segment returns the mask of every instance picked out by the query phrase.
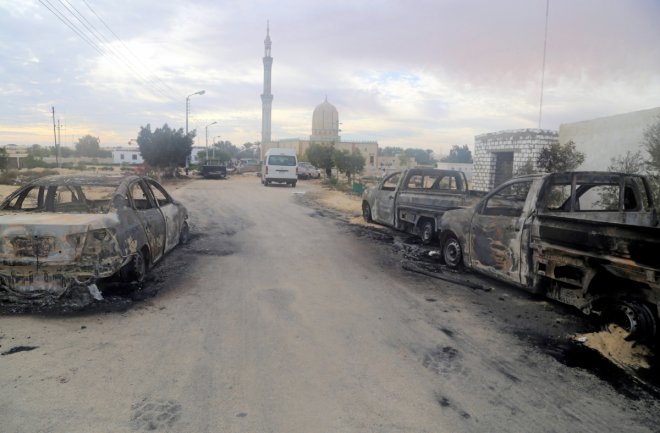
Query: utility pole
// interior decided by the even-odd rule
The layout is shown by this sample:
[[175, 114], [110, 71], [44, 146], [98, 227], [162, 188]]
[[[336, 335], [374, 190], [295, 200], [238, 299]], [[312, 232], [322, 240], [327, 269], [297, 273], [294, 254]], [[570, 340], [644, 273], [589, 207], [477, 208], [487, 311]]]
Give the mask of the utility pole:
[[58, 119], [58, 139], [59, 145], [57, 149], [57, 154], [58, 168], [61, 168], [61, 166], [59, 162], [60, 153], [61, 141], [61, 130], [60, 119]]
[[53, 105], [52, 110], [53, 128], [54, 136], [55, 152], [56, 160], [56, 164], [59, 168], [59, 150], [57, 140], [56, 128], [55, 121], [55, 110]]

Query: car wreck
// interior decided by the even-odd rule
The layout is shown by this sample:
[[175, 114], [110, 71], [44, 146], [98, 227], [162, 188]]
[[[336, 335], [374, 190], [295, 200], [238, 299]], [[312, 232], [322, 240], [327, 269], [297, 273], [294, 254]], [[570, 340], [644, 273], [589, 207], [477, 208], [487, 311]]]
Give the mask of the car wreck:
[[660, 286], [660, 230], [649, 183], [644, 176], [606, 172], [568, 172], [562, 173], [529, 175], [512, 179], [496, 188], [475, 205], [469, 208], [448, 211], [442, 216], [440, 241], [442, 257], [447, 265], [454, 267], [461, 265], [576, 307], [587, 314], [594, 313], [600, 315], [605, 325], [616, 323], [628, 331], [628, 339], [653, 340], [657, 335]]
[[95, 299], [102, 300], [102, 283], [111, 279], [142, 284], [149, 268], [179, 243], [185, 243], [189, 237], [188, 213], [185, 207], [174, 199], [159, 183], [149, 177], [131, 176], [49, 176], [31, 182], [6, 197], [0, 206], [0, 301], [44, 305], [61, 302], [83, 305]]
[[368, 222], [374, 222], [416, 235], [425, 243], [430, 243], [436, 238], [437, 230], [441, 216], [447, 210], [465, 207], [477, 201], [476, 193], [469, 190], [465, 174], [459, 171], [428, 168], [413, 168], [390, 174], [377, 185], [366, 189], [362, 196], [362, 208], [363, 218]]

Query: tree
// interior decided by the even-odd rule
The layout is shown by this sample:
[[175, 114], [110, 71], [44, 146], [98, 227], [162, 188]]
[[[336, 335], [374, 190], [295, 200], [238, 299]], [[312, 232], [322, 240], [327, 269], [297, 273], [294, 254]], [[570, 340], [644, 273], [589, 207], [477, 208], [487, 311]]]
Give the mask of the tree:
[[378, 156], [396, 156], [403, 153], [404, 149], [400, 147], [388, 147], [390, 146], [382, 148], [378, 148]]
[[434, 165], [434, 161], [432, 157], [433, 150], [429, 149], [409, 148], [404, 150], [404, 154], [415, 159], [416, 163], [420, 165]]
[[100, 139], [87, 134], [79, 139], [75, 146], [77, 156], [84, 157], [97, 157], [99, 153], [100, 149]]
[[9, 158], [6, 150], [3, 146], [0, 149], [0, 170], [6, 170], [7, 168]]
[[31, 155], [36, 158], [41, 158], [50, 156], [50, 152], [48, 148], [40, 146], [39, 144], [34, 144], [29, 148], [28, 149], [28, 154]]
[[543, 171], [548, 172], [561, 172], [574, 170], [584, 162], [585, 156], [583, 152], [577, 151], [573, 140], [563, 144], [556, 143], [544, 148], [541, 152], [536, 162], [537, 167]]
[[650, 164], [655, 170], [660, 171], [660, 116], [655, 122], [645, 129], [643, 136], [642, 143], [648, 152], [651, 158]]
[[243, 145], [237, 156], [240, 158], [259, 158], [259, 149], [260, 142], [255, 143], [247, 142], [243, 144]]
[[352, 183], [352, 174], [361, 172], [364, 168], [366, 161], [357, 148], [352, 153], [345, 149], [339, 150], [335, 149], [333, 153], [333, 159], [338, 171], [346, 174], [349, 183]]
[[472, 163], [473, 161], [471, 152], [467, 145], [463, 145], [462, 147], [457, 145], [453, 145], [451, 151], [450, 149], [449, 155], [443, 158], [441, 162], [458, 163]]
[[311, 143], [306, 152], [305, 157], [309, 162], [317, 167], [325, 169], [327, 177], [330, 178], [332, 173], [332, 169], [334, 166], [334, 161], [333, 156], [334, 146], [330, 144]]
[[215, 157], [213, 158], [223, 161], [229, 161], [230, 159], [238, 157], [240, 151], [239, 148], [234, 145], [229, 141], [219, 141], [213, 144], [214, 153]]
[[145, 127], [141, 127], [137, 140], [143, 159], [152, 167], [173, 169], [175, 166], [183, 165], [187, 157], [191, 154], [193, 139], [196, 131], [192, 131], [186, 135], [181, 128], [177, 130], [172, 129], [166, 124], [152, 132], [150, 124]]

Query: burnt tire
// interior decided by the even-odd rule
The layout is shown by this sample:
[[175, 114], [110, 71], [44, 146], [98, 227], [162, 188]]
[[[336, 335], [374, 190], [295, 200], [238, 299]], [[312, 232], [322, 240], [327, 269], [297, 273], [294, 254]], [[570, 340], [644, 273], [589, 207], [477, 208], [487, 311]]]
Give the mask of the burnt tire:
[[369, 203], [365, 201], [362, 205], [362, 213], [363, 217], [366, 222], [373, 222], [371, 210]]
[[143, 250], [135, 252], [130, 260], [121, 271], [121, 278], [123, 282], [142, 284], [147, 276], [148, 266], [146, 255], [143, 248]]
[[647, 304], [639, 301], [629, 300], [631, 301], [618, 301], [604, 310], [601, 316], [601, 328], [611, 332], [610, 325], [617, 325], [624, 329], [627, 333], [625, 340], [633, 340], [641, 342], [652, 341], [657, 337], [657, 325], [655, 316]]
[[445, 238], [441, 248], [442, 250], [442, 258], [447, 266], [454, 269], [458, 268], [462, 265], [463, 261], [462, 252], [462, 248], [457, 238], [454, 235], [450, 234]]
[[190, 229], [188, 223], [184, 221], [184, 222], [181, 228], [179, 239], [179, 244], [184, 245], [188, 243], [190, 239]]
[[435, 224], [430, 220], [425, 220], [420, 223], [419, 228], [419, 236], [421, 240], [424, 245], [430, 245], [435, 238]]

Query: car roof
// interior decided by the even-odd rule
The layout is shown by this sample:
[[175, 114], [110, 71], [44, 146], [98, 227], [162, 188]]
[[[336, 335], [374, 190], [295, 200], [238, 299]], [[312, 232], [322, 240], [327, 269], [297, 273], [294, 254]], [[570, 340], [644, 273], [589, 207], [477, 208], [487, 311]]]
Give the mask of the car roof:
[[77, 174], [75, 175], [57, 175], [42, 177], [31, 182], [30, 184], [40, 186], [73, 185], [88, 185], [119, 187], [123, 182], [128, 182], [134, 179], [140, 179], [140, 176], [132, 175], [83, 175]]

